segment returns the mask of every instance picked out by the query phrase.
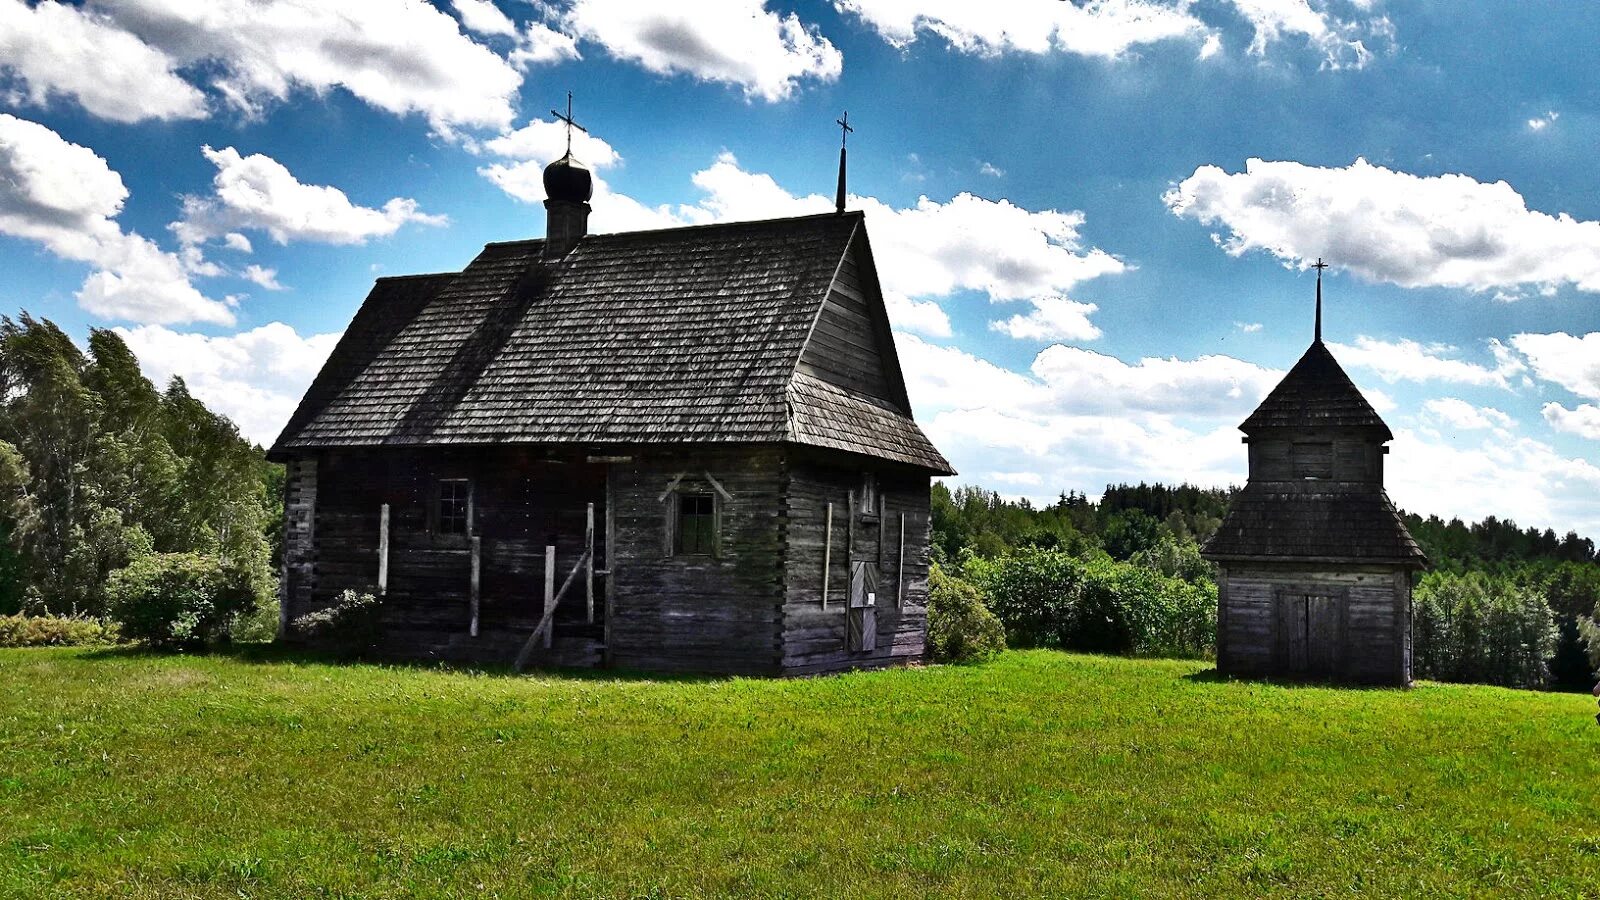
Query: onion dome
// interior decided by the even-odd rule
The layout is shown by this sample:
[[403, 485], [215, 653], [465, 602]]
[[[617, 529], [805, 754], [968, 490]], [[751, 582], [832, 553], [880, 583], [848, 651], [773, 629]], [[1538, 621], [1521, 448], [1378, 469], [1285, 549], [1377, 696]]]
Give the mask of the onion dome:
[[591, 198], [593, 191], [593, 179], [590, 171], [574, 158], [569, 150], [566, 155], [547, 166], [543, 172], [543, 182], [547, 197], [551, 200], [571, 202], [586, 202]]

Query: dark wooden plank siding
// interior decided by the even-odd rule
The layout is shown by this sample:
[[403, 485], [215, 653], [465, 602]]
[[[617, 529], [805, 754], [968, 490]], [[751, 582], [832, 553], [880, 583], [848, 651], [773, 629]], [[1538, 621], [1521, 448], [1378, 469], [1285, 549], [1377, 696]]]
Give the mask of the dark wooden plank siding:
[[[929, 477], [881, 470], [876, 473], [884, 510], [880, 519], [875, 510], [850, 510], [850, 492], [861, 490], [863, 467], [855, 464], [832, 464], [803, 457], [791, 460], [784, 504], [787, 551], [783, 620], [783, 669], [786, 674], [807, 674], [921, 661], [925, 645], [929, 526]], [[876, 648], [865, 653], [847, 650], [848, 604], [852, 562], [865, 562], [877, 569]], [[834, 503], [828, 606], [823, 609], [822, 588], [828, 502]], [[905, 514], [905, 572], [899, 570], [900, 514]], [[895, 608], [903, 574], [904, 606]]]
[[[1333, 654], [1324, 671], [1313, 673], [1367, 683], [1408, 684], [1405, 645], [1408, 635], [1409, 575], [1373, 565], [1342, 571], [1299, 565], [1238, 564], [1224, 567], [1220, 574], [1218, 624], [1218, 669], [1226, 674], [1249, 675], [1291, 674], [1301, 661], [1316, 670], [1322, 653]], [[1299, 635], [1284, 634], [1285, 622], [1306, 623], [1306, 660], [1296, 657]], [[1284, 604], [1299, 598], [1305, 609], [1285, 611]], [[1404, 584], [1405, 595], [1398, 595], [1396, 586]], [[1318, 609], [1325, 610], [1327, 617], [1318, 617]], [[1321, 598], [1331, 598], [1331, 608]]]
[[[343, 589], [374, 590], [377, 581], [380, 507], [390, 504], [390, 549], [384, 650], [396, 656], [476, 657], [488, 662], [510, 662], [516, 637], [531, 632], [542, 613], [545, 545], [555, 543], [557, 583], [563, 580], [582, 554], [587, 503], [595, 502], [597, 519], [604, 520], [604, 469], [573, 460], [559, 461], [511, 450], [455, 451], [353, 451], [328, 454], [320, 468], [315, 521], [315, 585], [306, 609], [326, 607]], [[436, 535], [430, 528], [430, 510], [439, 478], [470, 478], [473, 483], [473, 524], [480, 537], [480, 639], [469, 638], [471, 546], [465, 535]], [[576, 622], [586, 615], [580, 582], [562, 602], [557, 621]], [[605, 566], [602, 541], [597, 566]]]
[[287, 461], [285, 477], [283, 555], [279, 590], [280, 610], [279, 637], [286, 636], [288, 623], [297, 617], [312, 611], [312, 599], [315, 587], [315, 519], [317, 504], [317, 463], [315, 457], [299, 457]]
[[897, 407], [903, 406], [902, 390], [891, 376], [889, 362], [892, 356], [886, 315], [873, 287], [864, 282], [860, 259], [860, 245], [857, 241], [844, 257], [797, 366], [797, 370], [851, 391], [885, 401]]
[[[783, 458], [776, 449], [747, 451], [714, 449], [701, 453], [653, 455], [614, 465], [611, 472], [614, 563], [608, 649], [613, 666], [643, 670], [754, 674], [776, 674], [779, 662], [779, 610], [782, 600], [783, 556], [779, 510], [783, 477]], [[718, 497], [719, 536], [716, 555], [668, 555], [666, 538], [669, 507], [661, 498], [676, 479], [679, 489], [717, 493], [713, 478], [733, 499]]]

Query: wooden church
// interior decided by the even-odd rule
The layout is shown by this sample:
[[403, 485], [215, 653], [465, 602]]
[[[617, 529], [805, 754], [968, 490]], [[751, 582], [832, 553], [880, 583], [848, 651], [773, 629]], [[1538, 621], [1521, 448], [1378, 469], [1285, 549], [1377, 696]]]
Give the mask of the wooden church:
[[1413, 573], [1427, 563], [1383, 488], [1383, 459], [1394, 436], [1321, 341], [1321, 267], [1318, 261], [1315, 341], [1240, 428], [1249, 449], [1249, 477], [1217, 533], [1203, 546], [1203, 555], [1218, 565], [1217, 667], [1222, 674], [1250, 676], [1275, 675], [1403, 686], [1411, 683], [1411, 594]]
[[485, 662], [773, 675], [824, 672], [918, 661], [924, 653], [931, 477], [953, 472], [913, 419], [862, 214], [842, 208], [831, 214], [616, 234], [587, 234], [593, 180], [569, 152], [544, 171], [546, 239], [490, 244], [461, 272], [379, 279], [271, 451], [288, 468], [280, 630], [293, 640], [296, 620], [352, 588], [384, 595], [381, 651], [393, 656]]

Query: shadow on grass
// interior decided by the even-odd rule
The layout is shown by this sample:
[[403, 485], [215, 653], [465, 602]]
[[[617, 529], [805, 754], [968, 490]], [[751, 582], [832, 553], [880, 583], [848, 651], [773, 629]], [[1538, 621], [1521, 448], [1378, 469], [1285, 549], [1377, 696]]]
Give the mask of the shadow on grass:
[[1292, 689], [1313, 688], [1352, 691], [1403, 691], [1407, 689], [1396, 685], [1332, 681], [1325, 678], [1308, 677], [1298, 678], [1283, 674], [1267, 676], [1248, 676], [1226, 675], [1213, 668], [1181, 676], [1186, 680], [1196, 683], [1225, 684], [1247, 684]]
[[203, 649], [165, 650], [138, 644], [117, 645], [89, 650], [82, 655], [85, 659], [152, 659], [193, 656], [230, 660], [253, 665], [320, 665], [347, 668], [383, 668], [479, 675], [500, 678], [556, 677], [572, 680], [616, 682], [711, 683], [731, 680], [728, 675], [681, 673], [653, 673], [622, 669], [533, 667], [519, 673], [509, 664], [472, 663], [459, 661], [372, 657], [356, 657], [273, 641], [269, 643], [236, 643]]

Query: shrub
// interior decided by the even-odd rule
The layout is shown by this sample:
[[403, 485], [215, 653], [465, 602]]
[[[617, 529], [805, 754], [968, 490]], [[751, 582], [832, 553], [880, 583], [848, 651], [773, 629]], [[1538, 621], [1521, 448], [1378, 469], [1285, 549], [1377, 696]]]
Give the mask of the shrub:
[[237, 615], [257, 603], [257, 591], [249, 572], [224, 564], [215, 557], [191, 553], [168, 553], [145, 556], [112, 573], [107, 589], [111, 612], [126, 636], [161, 648], [194, 647], [226, 638]]
[[1543, 687], [1549, 677], [1548, 661], [1556, 650], [1556, 631], [1549, 606], [1537, 591], [1479, 573], [1460, 575], [1437, 572], [1426, 574], [1416, 592], [1413, 607], [1414, 665], [1419, 676], [1443, 681], [1484, 683], [1515, 687]]
[[370, 593], [345, 589], [330, 607], [301, 616], [291, 623], [295, 635], [309, 642], [343, 654], [360, 655], [370, 652], [376, 645], [380, 636], [383, 605], [382, 600]]
[[1600, 678], [1600, 604], [1596, 604], [1593, 617], [1579, 617], [1578, 626], [1581, 638], [1586, 647], [1590, 665], [1597, 678]]
[[928, 616], [927, 633], [929, 654], [933, 660], [944, 662], [975, 662], [989, 659], [1006, 648], [1004, 629], [994, 614], [985, 606], [977, 588], [968, 582], [945, 573], [940, 566], [934, 565], [930, 572], [927, 611]]
[[91, 617], [17, 614], [0, 617], [0, 647], [69, 646], [96, 646], [114, 644], [119, 640], [120, 633], [116, 624]]
[[1085, 576], [1083, 563], [1065, 552], [1034, 548], [991, 559], [969, 556], [965, 559], [964, 572], [989, 601], [989, 607], [1003, 625], [1006, 641], [1010, 646], [1063, 648], [1072, 646], [1075, 629], [1075, 613]]
[[1015, 646], [1041, 646], [1104, 652], [1150, 655], [1205, 656], [1214, 650], [1217, 591], [1210, 581], [1191, 584], [1142, 565], [1117, 562], [1103, 556], [1087, 561], [1053, 550], [1026, 550], [993, 560], [968, 558], [966, 571], [990, 601], [990, 607], [1003, 624], [1008, 642]]
[[1192, 584], [1145, 567], [1102, 559], [1089, 563], [1077, 613], [1075, 646], [1081, 649], [1105, 652], [1197, 657], [1214, 652], [1217, 593], [1214, 583]]

